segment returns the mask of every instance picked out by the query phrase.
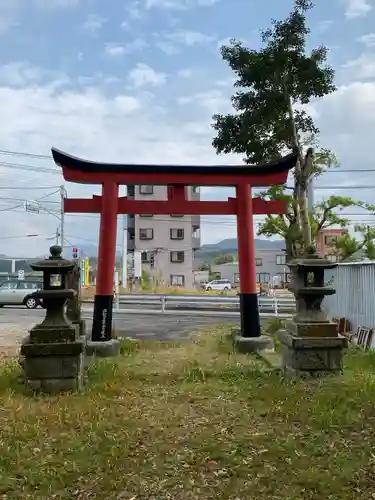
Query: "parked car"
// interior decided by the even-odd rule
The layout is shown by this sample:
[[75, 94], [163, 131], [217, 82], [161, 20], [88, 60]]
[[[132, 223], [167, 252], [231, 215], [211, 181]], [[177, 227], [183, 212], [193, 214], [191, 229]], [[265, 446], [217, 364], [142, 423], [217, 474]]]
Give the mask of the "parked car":
[[3, 281], [0, 285], [0, 307], [7, 305], [25, 305], [29, 309], [34, 309], [42, 304], [40, 302], [33, 294], [42, 288], [42, 281], [22, 280], [14, 280]]
[[231, 283], [229, 280], [223, 279], [219, 279], [221, 280], [214, 280], [210, 282], [205, 285], [205, 290], [208, 291], [214, 290], [217, 291], [228, 291], [232, 289]]

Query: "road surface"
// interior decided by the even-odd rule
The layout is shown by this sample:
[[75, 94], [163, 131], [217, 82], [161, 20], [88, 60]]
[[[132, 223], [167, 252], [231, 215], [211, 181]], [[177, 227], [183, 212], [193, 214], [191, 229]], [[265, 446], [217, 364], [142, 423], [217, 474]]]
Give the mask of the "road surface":
[[[117, 337], [130, 337], [140, 339], [171, 340], [176, 339], [187, 338], [192, 331], [210, 325], [227, 323], [234, 325], [239, 325], [239, 317], [233, 317], [197, 316], [193, 314], [186, 315], [138, 314], [114, 313], [114, 326]], [[22, 307], [16, 308], [5, 307], [0, 310], [0, 351], [14, 350], [25, 336], [30, 328], [41, 321], [45, 313], [44, 309], [28, 310]], [[87, 332], [90, 332], [92, 324], [92, 312], [85, 307], [83, 316], [86, 321]]]
[[[129, 337], [137, 339], [174, 340], [187, 338], [194, 330], [211, 325], [220, 324], [239, 325], [240, 316], [200, 316], [193, 313], [175, 314], [144, 314], [136, 312], [136, 313], [113, 313], [114, 328], [118, 337]], [[30, 328], [41, 321], [45, 313], [44, 309], [28, 310], [23, 307], [5, 307], [0, 309], [0, 353], [16, 354], [19, 344], [27, 334]], [[84, 307], [83, 316], [86, 322], [86, 330], [90, 334], [92, 325], [92, 308]], [[269, 320], [262, 317], [262, 321]]]

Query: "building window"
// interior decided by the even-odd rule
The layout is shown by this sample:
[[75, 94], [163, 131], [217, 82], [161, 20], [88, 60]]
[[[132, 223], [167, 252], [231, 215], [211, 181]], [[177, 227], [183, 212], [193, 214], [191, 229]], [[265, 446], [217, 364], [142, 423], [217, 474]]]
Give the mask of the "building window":
[[139, 232], [139, 239], [142, 240], [152, 240], [154, 237], [154, 230], [150, 228], [148, 229], [140, 229]]
[[185, 276], [183, 275], [170, 275], [170, 285], [173, 286], [180, 287], [184, 287], [185, 285]]
[[286, 263], [286, 255], [276, 255], [276, 264], [279, 265], [285, 265]]
[[330, 245], [334, 244], [337, 240], [337, 236], [335, 235], [328, 235], [324, 237], [324, 241], [325, 245]]
[[182, 251], [171, 251], [170, 254], [170, 261], [173, 263], [183, 263], [184, 261], [184, 252]]
[[170, 239], [173, 240], [183, 240], [184, 238], [184, 229], [172, 229], [174, 228], [170, 229]]
[[144, 263], [149, 263], [150, 261], [151, 252], [144, 251], [142, 252], [141, 253], [141, 262]]
[[256, 258], [255, 260], [256, 266], [262, 266], [262, 259], [260, 258]]
[[151, 218], [155, 215], [149, 214], [139, 214], [140, 217], [145, 218]]
[[139, 188], [139, 193], [142, 195], [150, 195], [154, 194], [154, 186], [152, 185], [140, 185]]

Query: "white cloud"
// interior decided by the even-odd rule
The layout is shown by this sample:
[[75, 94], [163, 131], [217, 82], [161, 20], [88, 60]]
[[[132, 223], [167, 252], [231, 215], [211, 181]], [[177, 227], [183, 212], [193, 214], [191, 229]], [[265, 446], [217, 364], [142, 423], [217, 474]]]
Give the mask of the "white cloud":
[[173, 55], [179, 53], [182, 47], [205, 46], [209, 46], [213, 42], [215, 42], [215, 37], [197, 31], [185, 30], [178, 30], [178, 31], [167, 33], [154, 33], [154, 37], [156, 38], [156, 46], [160, 48], [164, 52], [169, 55]]
[[366, 16], [373, 8], [372, 4], [372, 0], [345, 0], [346, 7], [345, 14], [348, 19], [354, 19]]
[[358, 79], [366, 79], [375, 77], [375, 59], [373, 53], [365, 52], [355, 59], [347, 61], [343, 66], [343, 69], [347, 71], [349, 76], [355, 73]]
[[206, 92], [201, 92], [196, 94], [185, 96], [181, 96], [177, 98], [178, 105], [189, 105], [194, 104], [201, 107], [213, 112], [212, 110], [217, 110], [218, 112], [227, 113], [231, 112], [231, 106], [229, 96], [221, 90], [214, 89]]
[[[14, 63], [14, 74], [7, 68], [0, 68], [0, 75], [8, 75], [0, 81], [0, 98], [2, 103], [2, 117], [0, 128], [2, 149], [49, 155], [51, 145], [73, 154], [90, 159], [125, 162], [208, 163], [215, 161], [227, 163], [231, 161], [227, 156], [217, 160], [211, 146], [211, 131], [209, 121], [204, 122], [197, 116], [186, 121], [162, 108], [152, 95], [145, 93], [140, 98], [124, 93], [109, 97], [98, 88], [93, 87], [94, 81], [87, 81], [87, 87], [80, 90], [70, 87], [59, 87], [53, 72]], [[46, 190], [38, 191], [41, 186], [60, 186], [61, 177], [47, 173], [0, 167], [1, 187], [26, 187], [35, 186], [35, 191], [22, 191], [18, 194], [12, 189], [8, 192], [2, 188], [0, 197], [30, 197], [34, 198], [46, 194]], [[37, 216], [24, 212], [22, 206], [16, 211], [5, 212], [7, 217], [2, 216], [0, 222], [1, 234], [8, 237], [29, 234], [53, 234], [58, 223], [57, 218], [45, 213]], [[73, 239], [81, 237], [97, 241], [97, 220], [84, 216], [66, 216], [66, 237], [76, 245], [83, 241]], [[46, 252], [49, 242], [41, 237], [24, 240], [0, 240], [0, 253], [19, 255], [38, 255]], [[131, 74], [136, 85], [160, 85], [164, 83], [166, 76], [158, 73], [145, 65], [138, 65]], [[31, 165], [42, 168], [57, 169], [52, 162], [21, 158], [0, 156], [0, 160]], [[98, 193], [99, 187], [75, 185], [68, 185], [69, 196], [91, 196], [93, 192]], [[215, 238], [216, 225], [206, 231], [204, 238]], [[11, 208], [13, 204], [0, 199], [0, 209]], [[58, 202], [58, 198], [49, 198]], [[27, 249], [23, 246], [27, 240]]]
[[197, 7], [208, 7], [212, 6], [220, 0], [145, 0], [144, 5], [145, 9], [158, 8], [168, 10], [185, 10]]
[[116, 44], [112, 43], [110, 43], [105, 46], [105, 50], [106, 54], [110, 57], [119, 57], [125, 54], [125, 49], [123, 45]]
[[106, 54], [110, 57], [120, 57], [126, 54], [137, 52], [141, 51], [148, 47], [148, 43], [144, 39], [140, 38], [133, 39], [133, 41], [123, 44], [110, 43], [106, 45], [105, 50]]
[[167, 80], [167, 74], [160, 72], [158, 72], [146, 64], [138, 63], [135, 68], [134, 68], [129, 72], [128, 77], [132, 84], [137, 88], [147, 86], [160, 86], [165, 84]]
[[96, 35], [102, 28], [104, 24], [108, 21], [107, 19], [102, 17], [95, 14], [90, 14], [87, 18], [83, 25], [83, 29], [92, 35]]
[[375, 47], [375, 33], [368, 33], [370, 34], [363, 35], [360, 37], [359, 37], [358, 41], [362, 42], [366, 47], [371, 48]]
[[[144, 9], [142, 5], [140, 0], [136, 0], [126, 7], [127, 14], [130, 19], [133, 20], [138, 20], [142, 19], [143, 15], [143, 11]], [[128, 21], [124, 21], [121, 25], [124, 29]]]
[[7, 64], [0, 67], [0, 85], [7, 85], [15, 87], [23, 87], [27, 85], [38, 84], [46, 79], [50, 80], [50, 88], [57, 88], [70, 83], [70, 79], [64, 74], [54, 71], [50, 71], [33, 66], [27, 62], [16, 62]]

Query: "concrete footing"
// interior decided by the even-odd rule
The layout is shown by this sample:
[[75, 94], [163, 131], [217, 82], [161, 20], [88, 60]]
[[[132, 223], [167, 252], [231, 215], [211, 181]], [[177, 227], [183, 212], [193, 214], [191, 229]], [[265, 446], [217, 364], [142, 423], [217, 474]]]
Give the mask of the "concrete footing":
[[274, 345], [272, 338], [268, 336], [263, 335], [259, 337], [245, 337], [238, 335], [234, 336], [234, 348], [236, 352], [243, 354], [250, 354], [255, 352], [262, 351], [268, 349], [273, 349]]
[[87, 340], [86, 345], [86, 356], [90, 358], [96, 358], [94, 357], [100, 358], [115, 357], [120, 354], [120, 341], [116, 339], [112, 339], [108, 341], [95, 341]]

